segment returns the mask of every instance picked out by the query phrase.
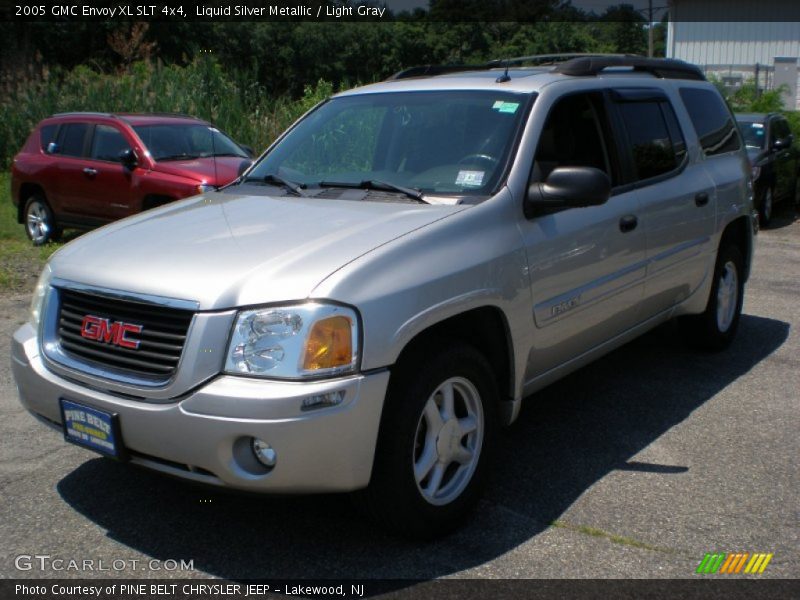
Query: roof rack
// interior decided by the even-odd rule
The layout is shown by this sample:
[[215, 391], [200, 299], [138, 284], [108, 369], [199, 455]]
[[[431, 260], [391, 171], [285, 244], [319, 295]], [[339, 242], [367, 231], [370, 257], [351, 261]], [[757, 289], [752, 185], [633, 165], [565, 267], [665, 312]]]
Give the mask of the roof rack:
[[387, 81], [411, 78], [420, 77], [430, 77], [445, 74], [459, 72], [479, 70], [485, 70], [491, 68], [489, 65], [423, 65], [408, 68], [400, 71], [388, 77]]
[[577, 58], [616, 56], [633, 56], [635, 55], [617, 54], [579, 53], [558, 53], [554, 54], [542, 54], [500, 59], [495, 59], [486, 64], [488, 68], [493, 68], [509, 66], [520, 66], [526, 63], [543, 66], [566, 61]]
[[53, 117], [78, 116], [88, 116], [111, 117], [117, 117], [114, 114], [105, 112], [89, 111], [67, 111], [69, 112], [56, 113], [50, 116]]
[[675, 59], [650, 58], [625, 55], [595, 55], [575, 58], [559, 64], [555, 67], [554, 72], [572, 76], [596, 76], [606, 68], [621, 67], [630, 67], [635, 71], [648, 72], [659, 78], [672, 79], [706, 80], [705, 76], [700, 68], [684, 61]]

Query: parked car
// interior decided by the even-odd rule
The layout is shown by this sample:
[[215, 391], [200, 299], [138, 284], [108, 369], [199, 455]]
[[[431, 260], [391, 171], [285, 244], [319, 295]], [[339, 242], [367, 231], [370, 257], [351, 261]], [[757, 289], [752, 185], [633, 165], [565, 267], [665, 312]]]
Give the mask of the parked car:
[[66, 113], [52, 116], [39, 123], [12, 162], [11, 198], [17, 208], [17, 218], [34, 244], [39, 245], [59, 239], [64, 227], [91, 228], [176, 200], [214, 189], [230, 182], [251, 163], [251, 152], [205, 121], [180, 115], [81, 113]]
[[768, 226], [772, 218], [775, 204], [784, 201], [793, 202], [797, 199], [800, 176], [800, 151], [785, 117], [777, 113], [749, 113], [736, 115], [752, 168], [755, 202], [761, 226]]
[[392, 531], [426, 538], [453, 529], [477, 502], [500, 426], [515, 421], [523, 398], [669, 319], [680, 317], [695, 345], [721, 351], [735, 338], [753, 251], [754, 228], [749, 164], [733, 117], [720, 95], [696, 67], [674, 60], [599, 56], [539, 67], [410, 70], [384, 82], [338, 94], [312, 110], [283, 135], [235, 185], [155, 209], [79, 238], [51, 256], [36, 287], [30, 320], [14, 333], [11, 362], [22, 404], [44, 423], [62, 432], [67, 440], [108, 456], [196, 482], [264, 493], [309, 493], [358, 490], [369, 512]]

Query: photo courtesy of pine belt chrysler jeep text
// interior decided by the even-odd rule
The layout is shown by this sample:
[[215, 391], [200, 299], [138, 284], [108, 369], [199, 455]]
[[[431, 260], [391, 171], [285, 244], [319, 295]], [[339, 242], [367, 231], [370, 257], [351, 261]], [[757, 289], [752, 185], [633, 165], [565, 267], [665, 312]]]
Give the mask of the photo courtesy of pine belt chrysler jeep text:
[[52, 256], [36, 286], [29, 321], [13, 335], [12, 364], [22, 403], [35, 417], [63, 432], [67, 440], [111, 457], [196, 482], [263, 493], [356, 492], [370, 514], [390, 530], [414, 537], [432, 537], [453, 529], [477, 502], [500, 427], [515, 420], [523, 398], [669, 319], [677, 317], [696, 346], [723, 350], [735, 337], [753, 252], [754, 231], [750, 166], [734, 119], [719, 94], [696, 67], [679, 61], [600, 55], [540, 65], [531, 56], [473, 68], [421, 67], [400, 72], [387, 81], [341, 93], [317, 106], [292, 126], [232, 185], [113, 223], [71, 242]]

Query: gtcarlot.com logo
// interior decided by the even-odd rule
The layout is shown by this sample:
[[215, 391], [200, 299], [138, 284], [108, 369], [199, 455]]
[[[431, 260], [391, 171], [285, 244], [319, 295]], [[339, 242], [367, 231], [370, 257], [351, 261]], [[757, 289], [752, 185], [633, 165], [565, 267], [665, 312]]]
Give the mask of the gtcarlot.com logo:
[[44, 554], [36, 554], [32, 555], [22, 554], [16, 556], [14, 560], [15, 568], [19, 571], [29, 571], [33, 570], [62, 572], [63, 571], [75, 572], [120, 571], [190, 571], [194, 569], [193, 560], [157, 559], [142, 560], [136, 559], [85, 559], [65, 558]]
[[742, 552], [738, 553], [706, 553], [696, 570], [697, 574], [760, 574], [764, 572], [767, 566], [773, 557], [773, 553], [757, 553]]

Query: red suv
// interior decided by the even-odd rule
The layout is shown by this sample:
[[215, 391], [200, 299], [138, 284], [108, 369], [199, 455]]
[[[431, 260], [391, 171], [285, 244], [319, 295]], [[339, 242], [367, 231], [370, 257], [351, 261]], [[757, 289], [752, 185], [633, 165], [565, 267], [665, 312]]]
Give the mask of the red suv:
[[250, 165], [251, 152], [205, 121], [181, 115], [84, 113], [66, 113], [52, 116], [39, 123], [13, 162], [11, 184], [12, 200], [18, 209], [18, 222], [25, 225], [27, 235], [37, 246], [58, 239], [64, 227], [91, 228], [178, 199], [194, 195], [229, 183]]

